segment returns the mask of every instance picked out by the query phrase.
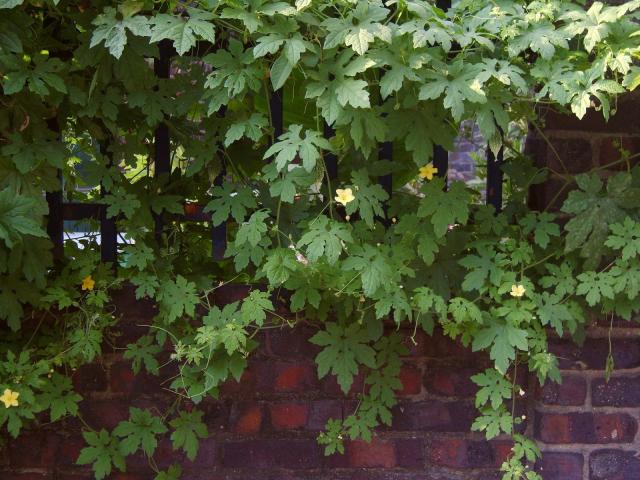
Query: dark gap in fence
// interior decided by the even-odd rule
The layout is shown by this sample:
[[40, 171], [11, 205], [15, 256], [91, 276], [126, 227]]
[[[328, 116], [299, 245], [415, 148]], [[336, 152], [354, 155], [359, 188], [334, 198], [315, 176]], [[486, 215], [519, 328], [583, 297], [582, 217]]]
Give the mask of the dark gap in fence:
[[503, 173], [502, 169], [504, 149], [501, 146], [496, 157], [489, 147], [487, 150], [487, 168], [486, 191], [486, 201], [487, 205], [493, 205], [497, 214], [502, 210]]

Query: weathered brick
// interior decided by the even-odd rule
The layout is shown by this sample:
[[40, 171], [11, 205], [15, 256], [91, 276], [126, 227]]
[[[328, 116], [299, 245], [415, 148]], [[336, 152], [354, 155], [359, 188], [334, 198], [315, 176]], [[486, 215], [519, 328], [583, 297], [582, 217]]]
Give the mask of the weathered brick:
[[590, 475], [590, 480], [638, 480], [640, 477], [640, 459], [637, 455], [637, 452], [616, 450], [601, 450], [591, 453], [589, 461]]
[[617, 377], [611, 378], [608, 383], [604, 379], [597, 379], [592, 382], [592, 405], [597, 406], [632, 407], [636, 407], [640, 406], [640, 376], [632, 377]]
[[283, 430], [303, 428], [306, 425], [308, 416], [308, 405], [299, 403], [278, 403], [278, 404], [269, 405], [271, 424], [275, 430]]
[[309, 413], [306, 428], [309, 430], [323, 430], [325, 427], [329, 419], [343, 419], [343, 405], [341, 401], [335, 400], [318, 400], [310, 402]]
[[80, 402], [80, 408], [81, 414], [85, 420], [92, 428], [97, 429], [103, 428], [112, 429], [120, 422], [128, 418], [129, 414], [129, 410], [127, 402], [123, 402], [108, 400], [96, 400], [94, 399], [90, 402]]
[[[612, 136], [601, 140], [599, 152], [599, 165], [603, 166], [619, 160], [622, 158], [621, 149], [633, 154], [640, 151], [640, 137]], [[627, 167], [626, 162], [623, 162], [612, 168], [619, 170], [626, 169]]]
[[309, 364], [287, 364], [279, 366], [276, 372], [274, 386], [276, 392], [307, 392], [312, 389], [317, 389], [318, 383], [315, 368]]
[[259, 440], [235, 441], [222, 444], [222, 465], [227, 468], [250, 469], [264, 469], [274, 467], [279, 467], [291, 470], [299, 470], [319, 468], [322, 462], [322, 455], [320, 448], [315, 439], [263, 439]]
[[[581, 347], [568, 340], [559, 340], [551, 341], [548, 349], [558, 357], [559, 363], [561, 369], [569, 369], [580, 370], [587, 369], [604, 370], [609, 352], [609, 346], [607, 338], [600, 338], [596, 339], [587, 339]], [[635, 340], [618, 339], [612, 341], [612, 352], [616, 370], [634, 368], [640, 366], [640, 343]]]
[[583, 480], [583, 466], [584, 460], [582, 455], [577, 453], [569, 453], [543, 452], [542, 458], [536, 466], [536, 469], [541, 475], [544, 480]]
[[59, 436], [52, 432], [46, 431], [34, 431], [23, 431], [21, 434], [9, 444], [9, 459], [11, 467], [52, 467], [56, 465], [57, 451], [62, 440]]
[[392, 426], [393, 430], [412, 431], [458, 432], [469, 431], [477, 412], [472, 402], [463, 401], [453, 402], [429, 401], [427, 402], [401, 403], [393, 410], [393, 422]]
[[573, 413], [537, 413], [536, 418], [536, 438], [551, 444], [585, 443], [589, 444], [600, 443], [621, 443], [633, 441], [638, 428], [637, 424], [634, 418], [627, 414]]
[[230, 422], [232, 431], [242, 434], [253, 434], [259, 432], [261, 429], [264, 415], [262, 405], [251, 403], [242, 403], [238, 404], [234, 404], [231, 410]]
[[1, 471], [0, 469], [0, 478], [3, 480], [54, 480], [53, 472], [43, 472], [39, 473], [33, 472], [23, 472]]
[[498, 459], [494, 445], [486, 441], [477, 441], [458, 438], [436, 438], [430, 442], [427, 449], [428, 453], [428, 462], [433, 465], [443, 467], [467, 469], [480, 468], [487, 468], [499, 466]]
[[103, 365], [96, 363], [81, 365], [73, 374], [72, 379], [75, 391], [82, 394], [86, 394], [92, 392], [98, 392], [105, 391], [108, 385], [106, 371]]
[[549, 166], [553, 170], [559, 173], [565, 173], [565, 167], [568, 173], [580, 173], [588, 171], [594, 167], [593, 151], [589, 139], [569, 138], [552, 138], [554, 149], [548, 148], [546, 157], [537, 164]]
[[561, 384], [556, 383], [548, 380], [543, 387], [538, 386], [536, 397], [543, 403], [549, 405], [578, 406], [584, 404], [586, 396], [587, 386], [585, 379], [575, 375], [563, 375]]
[[359, 441], [352, 441], [348, 443], [347, 450], [350, 465], [354, 467], [371, 468], [375, 467], [388, 468], [392, 468], [396, 466], [396, 450], [393, 441], [385, 441], [375, 437], [371, 442]]
[[422, 373], [418, 368], [408, 365], [404, 365], [401, 370], [399, 377], [403, 387], [397, 394], [400, 396], [406, 396], [419, 394], [422, 388]]
[[423, 439], [419, 438], [407, 438], [405, 439], [396, 439], [395, 441], [396, 459], [398, 467], [414, 469], [423, 469], [425, 462], [425, 445]]
[[280, 357], [285, 358], [299, 357], [314, 358], [321, 349], [321, 348], [309, 342], [309, 338], [315, 333], [312, 329], [303, 327], [296, 329], [294, 334], [291, 328], [285, 326], [280, 329], [273, 329], [268, 331], [267, 336], [268, 347], [270, 354]]

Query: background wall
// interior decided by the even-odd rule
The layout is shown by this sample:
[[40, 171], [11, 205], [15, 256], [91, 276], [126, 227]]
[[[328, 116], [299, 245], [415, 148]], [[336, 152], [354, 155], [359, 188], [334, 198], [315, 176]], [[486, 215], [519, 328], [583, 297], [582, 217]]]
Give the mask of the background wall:
[[[221, 391], [220, 401], [207, 401], [203, 407], [211, 438], [202, 442], [197, 460], [193, 463], [172, 451], [168, 441], [162, 442], [156, 455], [162, 468], [176, 461], [184, 464], [186, 480], [489, 480], [501, 477], [497, 470], [510, 449], [508, 440], [484, 441], [482, 436], [469, 431], [476, 412], [473, 404], [474, 386], [468, 378], [485, 367], [488, 360], [437, 334], [432, 337], [418, 334], [402, 371], [403, 392], [391, 428], [381, 429], [372, 443], [348, 442], [346, 455], [325, 457], [314, 439], [329, 418], [345, 415], [354, 410], [354, 395], [363, 384], [356, 381], [351, 397], [343, 398], [334, 379], [318, 380], [313, 362], [317, 349], [306, 341], [311, 332], [299, 327], [296, 331], [273, 329], [266, 333], [241, 382], [229, 382]], [[538, 387], [533, 379], [524, 379], [525, 393], [518, 405], [518, 412], [526, 417], [522, 427], [536, 436], [546, 454], [538, 467], [545, 480], [640, 480], [640, 433], [640, 326], [615, 320], [600, 319], [590, 328], [582, 349], [567, 340], [553, 339], [552, 349], [560, 359], [564, 384]], [[175, 398], [161, 387], [176, 373], [169, 367], [163, 368], [161, 379], [143, 374], [133, 375], [130, 362], [123, 360], [120, 349], [142, 334], [154, 313], [152, 303], [135, 301], [132, 291], [123, 290], [114, 301], [125, 322], [120, 336], [115, 341], [115, 348], [107, 347], [103, 362], [86, 366], [75, 372], [74, 385], [84, 397], [82, 415], [93, 428], [111, 428], [128, 416], [128, 405], [161, 409]], [[620, 105], [618, 115], [607, 125], [592, 116], [581, 122], [543, 112], [547, 142], [539, 135], [532, 136], [528, 146], [539, 162], [560, 170], [554, 150], [574, 173], [618, 159], [616, 143], [633, 152], [640, 152], [640, 130], [637, 97]], [[74, 465], [83, 443], [80, 423], [73, 419], [24, 433], [0, 451], [0, 480], [79, 480], [93, 478], [88, 470]], [[121, 480], [144, 480], [154, 478], [143, 456], [130, 460], [126, 474], [115, 474], [111, 478]], [[532, 204], [545, 207], [558, 191], [557, 177], [532, 191]], [[616, 369], [609, 384], [604, 382], [604, 369], [610, 338]], [[221, 296], [233, 302], [240, 291], [229, 289]]]

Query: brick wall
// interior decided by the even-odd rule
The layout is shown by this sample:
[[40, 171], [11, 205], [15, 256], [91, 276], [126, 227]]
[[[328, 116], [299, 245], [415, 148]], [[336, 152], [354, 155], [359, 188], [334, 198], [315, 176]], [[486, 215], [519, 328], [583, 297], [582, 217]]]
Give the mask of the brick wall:
[[[268, 329], [241, 382], [229, 382], [222, 388], [219, 401], [206, 401], [202, 406], [211, 437], [202, 443], [195, 463], [172, 451], [168, 440], [161, 441], [156, 457], [162, 469], [174, 461], [183, 464], [186, 480], [490, 480], [500, 478], [497, 468], [511, 449], [508, 440], [484, 441], [482, 436], [469, 431], [476, 412], [472, 403], [475, 389], [469, 377], [488, 365], [487, 359], [438, 334], [431, 337], [419, 334], [415, 344], [407, 340], [410, 351], [401, 374], [403, 389], [391, 428], [381, 429], [372, 443], [348, 442], [345, 456], [324, 457], [314, 438], [330, 418], [349, 414], [355, 406], [354, 396], [343, 397], [334, 379], [317, 380], [313, 358], [318, 350], [305, 340], [312, 334], [311, 330]], [[538, 468], [545, 480], [640, 480], [640, 327], [615, 320], [610, 333], [608, 322], [600, 321], [590, 327], [582, 349], [564, 339], [553, 339], [550, 348], [559, 356], [564, 384], [539, 387], [532, 378], [518, 408], [526, 418], [522, 428], [537, 438], [545, 454]], [[83, 367], [74, 373], [74, 384], [86, 399], [81, 405], [82, 415], [93, 428], [111, 428], [128, 416], [128, 406], [164, 408], [175, 398], [161, 387], [175, 372], [169, 367], [163, 368], [160, 379], [143, 374], [135, 375], [119, 349], [143, 333], [153, 314], [153, 304], [135, 301], [131, 291], [123, 290], [114, 301], [123, 317], [123, 331], [100, 363]], [[640, 152], [640, 128], [637, 115], [637, 99], [620, 104], [618, 115], [607, 125], [591, 116], [581, 123], [547, 113], [545, 131], [553, 147], [534, 134], [528, 146], [539, 162], [557, 166], [554, 148], [566, 161], [572, 173], [611, 161], [617, 156], [616, 142], [631, 151]], [[26, 432], [0, 450], [0, 480], [79, 480], [93, 478], [88, 470], [74, 465], [83, 443], [79, 421], [72, 419]], [[126, 474], [114, 474], [112, 480], [145, 480], [154, 478], [144, 457], [130, 457]], [[557, 177], [532, 192], [532, 203], [542, 207], [557, 194]], [[616, 369], [609, 383], [604, 382], [604, 368], [611, 337]], [[238, 290], [229, 290], [224, 296], [230, 301], [237, 299]]]

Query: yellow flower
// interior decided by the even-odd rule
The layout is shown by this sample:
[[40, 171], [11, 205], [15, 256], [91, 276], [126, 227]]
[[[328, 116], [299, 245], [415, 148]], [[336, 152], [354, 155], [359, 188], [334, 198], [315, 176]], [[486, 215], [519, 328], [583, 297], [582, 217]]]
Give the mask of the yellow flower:
[[341, 204], [346, 206], [346, 204], [354, 200], [355, 198], [350, 187], [345, 189], [336, 189], [336, 194], [335, 201]]
[[432, 163], [431, 163], [419, 168], [419, 176], [424, 179], [431, 180], [433, 179], [434, 175], [438, 173], [438, 168], [435, 168]]
[[95, 281], [92, 279], [91, 275], [89, 275], [82, 280], [82, 290], [93, 290], [95, 285]]
[[511, 296], [519, 298], [523, 296], [526, 290], [524, 286], [522, 285], [512, 285], [510, 293]]
[[3, 395], [0, 397], [0, 401], [4, 403], [4, 404], [7, 409], [11, 407], [16, 407], [19, 405], [18, 398], [20, 394], [9, 389], [5, 389]]

